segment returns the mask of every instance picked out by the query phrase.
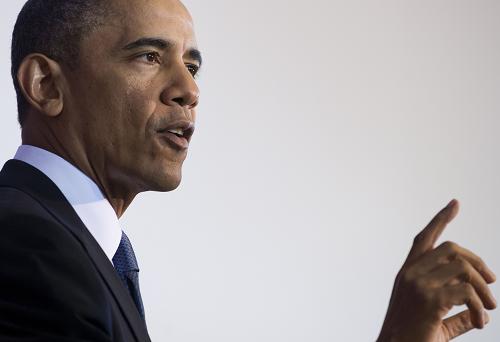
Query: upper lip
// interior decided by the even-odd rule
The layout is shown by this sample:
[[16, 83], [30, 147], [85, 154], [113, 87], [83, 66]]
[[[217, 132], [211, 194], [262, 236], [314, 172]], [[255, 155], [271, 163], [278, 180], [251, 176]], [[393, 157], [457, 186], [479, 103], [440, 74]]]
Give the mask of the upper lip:
[[170, 130], [174, 130], [181, 129], [183, 133], [183, 137], [187, 139], [188, 143], [189, 142], [194, 132], [195, 127], [193, 122], [185, 120], [178, 120], [180, 121], [175, 121], [171, 123], [167, 126], [158, 130], [159, 133], [163, 133]]

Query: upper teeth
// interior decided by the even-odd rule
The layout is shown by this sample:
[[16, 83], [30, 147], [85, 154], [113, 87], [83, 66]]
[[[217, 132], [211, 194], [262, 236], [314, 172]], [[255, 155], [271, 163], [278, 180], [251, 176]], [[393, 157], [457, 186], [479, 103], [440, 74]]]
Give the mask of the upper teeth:
[[182, 136], [183, 134], [183, 130], [181, 129], [172, 129], [168, 130], [168, 131], [175, 134], [180, 135]]

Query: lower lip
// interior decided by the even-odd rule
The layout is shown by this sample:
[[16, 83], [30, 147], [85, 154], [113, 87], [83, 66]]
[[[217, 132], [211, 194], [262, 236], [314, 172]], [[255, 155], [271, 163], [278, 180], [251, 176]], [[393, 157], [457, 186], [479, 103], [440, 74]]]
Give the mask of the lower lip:
[[189, 143], [186, 138], [182, 137], [178, 137], [178, 136], [172, 133], [168, 132], [163, 132], [158, 134], [162, 137], [173, 147], [179, 150], [184, 150], [188, 148], [189, 144]]

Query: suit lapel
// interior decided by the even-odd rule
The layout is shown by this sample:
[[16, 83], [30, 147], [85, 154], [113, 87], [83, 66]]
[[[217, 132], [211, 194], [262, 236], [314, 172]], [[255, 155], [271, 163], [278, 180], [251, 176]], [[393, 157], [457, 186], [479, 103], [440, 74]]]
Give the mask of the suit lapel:
[[34, 167], [22, 161], [12, 159], [6, 162], [0, 174], [0, 186], [4, 186], [16, 188], [30, 195], [49, 211], [79, 240], [86, 251], [117, 302], [130, 327], [138, 341], [150, 342], [146, 327], [134, 303], [132, 298], [122, 283], [112, 264], [104, 252], [85, 226], [57, 186], [44, 174]]

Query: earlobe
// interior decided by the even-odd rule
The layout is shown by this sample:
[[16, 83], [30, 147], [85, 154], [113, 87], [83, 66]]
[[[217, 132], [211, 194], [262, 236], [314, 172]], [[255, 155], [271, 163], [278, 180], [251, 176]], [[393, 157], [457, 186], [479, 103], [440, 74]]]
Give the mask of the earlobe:
[[17, 76], [20, 87], [27, 101], [38, 111], [50, 117], [55, 117], [62, 113], [63, 105], [62, 78], [62, 72], [59, 64], [53, 60], [41, 54], [32, 54], [25, 57], [18, 70]]

